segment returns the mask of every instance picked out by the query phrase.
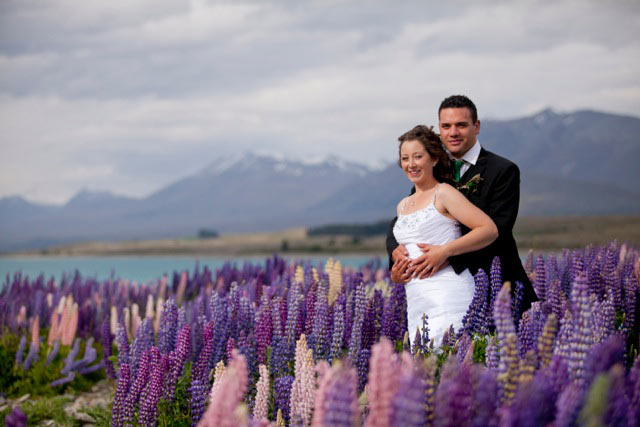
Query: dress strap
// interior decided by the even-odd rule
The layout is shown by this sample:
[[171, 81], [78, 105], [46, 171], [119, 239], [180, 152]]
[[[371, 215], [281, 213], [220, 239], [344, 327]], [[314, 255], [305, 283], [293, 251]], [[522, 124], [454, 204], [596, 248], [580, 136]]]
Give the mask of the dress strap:
[[431, 202], [434, 206], [435, 208], [436, 197], [438, 189], [439, 189], [440, 183], [438, 183], [435, 188], [434, 191], [433, 197], [432, 198], [432, 202]]

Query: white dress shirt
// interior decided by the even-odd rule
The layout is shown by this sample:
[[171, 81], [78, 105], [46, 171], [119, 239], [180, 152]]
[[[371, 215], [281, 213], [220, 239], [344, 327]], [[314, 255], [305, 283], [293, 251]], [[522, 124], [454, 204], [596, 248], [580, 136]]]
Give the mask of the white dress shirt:
[[460, 172], [461, 177], [467, 172], [471, 165], [475, 165], [478, 159], [481, 149], [481, 145], [477, 139], [475, 143], [460, 159], [452, 159], [455, 160], [462, 160], [463, 162]]

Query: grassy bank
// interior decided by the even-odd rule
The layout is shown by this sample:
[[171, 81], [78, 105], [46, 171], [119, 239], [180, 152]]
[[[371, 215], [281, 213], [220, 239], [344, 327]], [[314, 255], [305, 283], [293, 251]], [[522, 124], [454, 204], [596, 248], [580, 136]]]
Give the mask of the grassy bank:
[[[83, 256], [136, 255], [199, 255], [230, 256], [279, 253], [326, 253], [330, 254], [351, 253], [363, 253], [380, 254], [385, 252], [385, 236], [359, 237], [340, 235], [309, 236], [303, 227], [281, 231], [253, 233], [224, 234], [219, 237], [211, 239], [186, 238], [111, 242], [89, 242], [60, 246], [38, 251], [25, 252], [19, 255]], [[614, 240], [638, 244], [640, 240], [640, 216], [596, 216], [592, 217], [521, 217], [514, 228], [514, 234], [520, 250], [556, 250], [564, 248], [580, 248], [590, 243], [601, 244]]]

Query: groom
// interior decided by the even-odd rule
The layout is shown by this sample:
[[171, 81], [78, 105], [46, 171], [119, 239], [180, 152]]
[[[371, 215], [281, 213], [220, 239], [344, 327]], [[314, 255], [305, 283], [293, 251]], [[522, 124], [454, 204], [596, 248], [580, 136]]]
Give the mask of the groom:
[[[511, 282], [513, 291], [516, 280], [524, 284], [524, 293], [521, 308], [522, 312], [530, 307], [531, 303], [538, 299], [521, 263], [512, 231], [518, 213], [520, 176], [519, 168], [510, 161], [482, 148], [477, 140], [480, 129], [476, 106], [467, 96], [455, 95], [443, 100], [438, 110], [440, 135], [442, 142], [449, 153], [455, 168], [455, 179], [458, 183], [458, 189], [474, 204], [492, 218], [498, 228], [499, 236], [495, 242], [480, 250], [450, 258], [449, 262], [458, 275], [467, 267], [473, 275], [481, 268], [489, 275], [491, 263], [495, 256], [499, 257], [502, 269], [502, 280]], [[407, 282], [413, 276], [424, 278], [434, 274], [442, 265], [430, 266], [424, 254], [415, 260], [405, 273], [400, 275], [392, 270], [392, 280], [402, 283]], [[394, 218], [390, 225], [387, 240], [387, 248], [390, 258], [390, 269], [395, 262], [408, 256], [406, 249], [397, 243], [392, 230], [397, 218]], [[429, 252], [429, 245], [419, 245], [424, 252]], [[469, 229], [461, 225], [462, 233], [467, 233]]]

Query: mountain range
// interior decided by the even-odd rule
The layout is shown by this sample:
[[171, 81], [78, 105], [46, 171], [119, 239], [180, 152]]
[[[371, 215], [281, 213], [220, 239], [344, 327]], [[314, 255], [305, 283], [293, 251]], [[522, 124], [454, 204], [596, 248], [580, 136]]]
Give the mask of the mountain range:
[[[199, 228], [211, 228], [221, 232], [260, 231], [337, 223], [364, 223], [392, 217], [398, 200], [409, 192], [410, 186], [397, 164], [375, 169], [336, 157], [330, 157], [321, 162], [309, 163], [247, 152], [232, 158], [218, 159], [197, 173], [177, 181], [141, 199], [123, 197], [107, 192], [80, 191], [63, 206], [35, 204], [16, 196], [0, 198], [0, 251], [5, 252], [87, 240], [127, 240], [169, 237], [194, 236]], [[640, 158], [640, 118], [589, 111], [558, 113], [547, 109], [532, 116], [510, 120], [482, 120], [480, 139], [482, 146], [516, 162], [521, 169], [521, 193], [520, 216], [640, 214], [640, 169], [636, 166]]]

